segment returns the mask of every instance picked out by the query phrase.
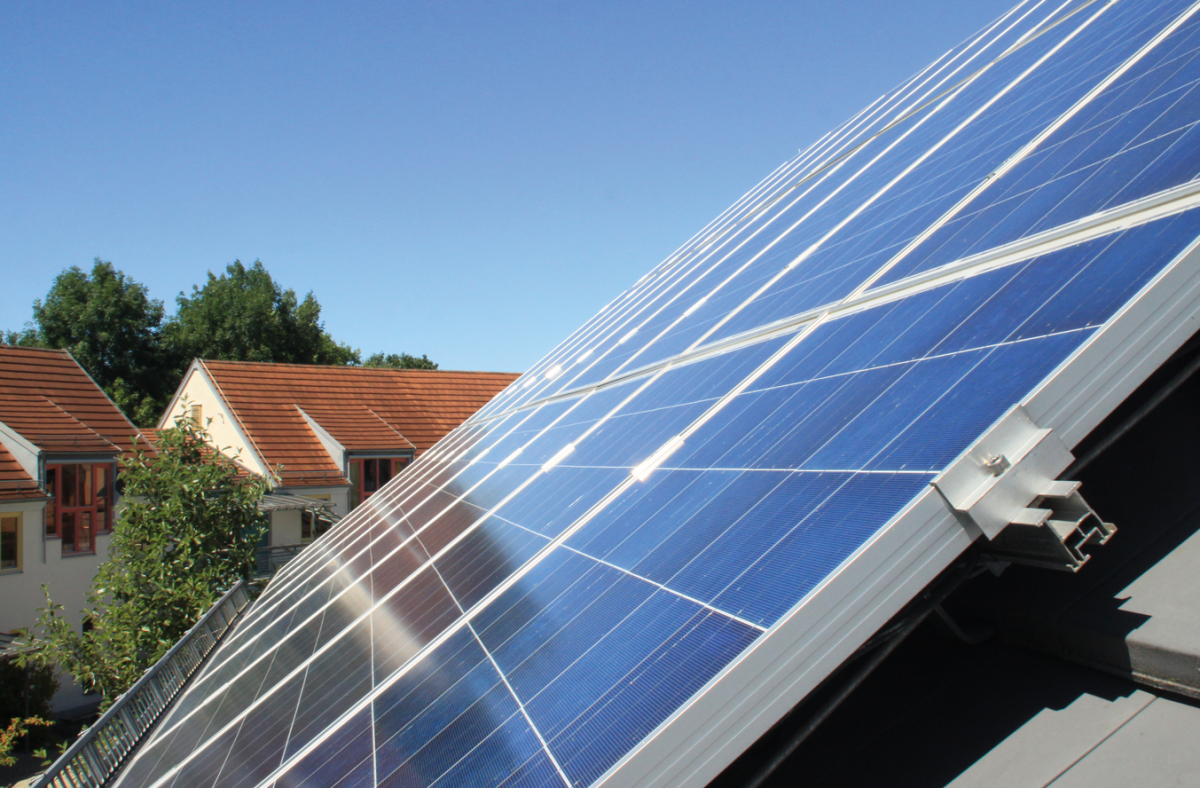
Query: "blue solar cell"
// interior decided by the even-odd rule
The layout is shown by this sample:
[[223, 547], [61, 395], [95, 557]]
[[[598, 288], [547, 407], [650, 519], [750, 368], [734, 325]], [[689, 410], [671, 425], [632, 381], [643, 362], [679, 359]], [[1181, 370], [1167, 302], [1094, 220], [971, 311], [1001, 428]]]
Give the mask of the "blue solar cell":
[[287, 738], [285, 757], [294, 755], [345, 713], [374, 687], [372, 664], [373, 644], [372, 617], [368, 617], [347, 630], [347, 634], [309, 664], [304, 675], [302, 691], [294, 712], [293, 721]]
[[[1196, 122], [1200, 120], [1193, 97], [1200, 70], [1200, 18], [1192, 17], [1079, 113], [1057, 130], [1035, 153], [1027, 157], [885, 277], [886, 282], [972, 254], [1192, 180], [1200, 171], [1200, 158], [1194, 140]], [[1178, 3], [1167, 3], [1148, 10], [1148, 15], [1161, 27], [1180, 10]]]
[[[666, 470], [656, 475], [644, 490], [633, 491], [621, 505], [591, 521], [569, 541], [568, 545], [761, 626], [770, 626], [927, 485], [933, 474], [881, 474]], [[675, 497], [687, 498], [677, 506]]]
[[436, 571], [429, 567], [411, 577], [401, 586], [399, 579], [392, 588], [393, 594], [372, 610], [372, 640], [374, 651], [374, 679], [377, 684], [408, 663], [409, 659], [449, 628], [460, 616], [461, 611]]
[[276, 788], [363, 788], [374, 785], [374, 756], [372, 722], [369, 710], [363, 710], [356, 715], [317, 748], [302, 758], [288, 771], [281, 775], [275, 784]]
[[696, 603], [658, 589], [655, 585], [567, 550], [558, 549], [491, 605], [474, 625], [557, 759], [574, 783], [589, 784], [755, 638], [757, 630], [704, 608]]
[[546, 537], [496, 516], [491, 516], [466, 535], [441, 558], [435, 562], [436, 569], [463, 610], [470, 609], [549, 544], [550, 540]]
[[460, 630], [422, 659], [374, 700], [377, 784], [382, 785], [476, 785], [497, 785], [518, 772], [535, 785], [546, 772], [528, 767], [542, 749], [535, 733], [530, 729], [511, 693], [468, 628]]
[[[1029, 48], [1012, 57], [1002, 77], [1022, 80], [1020, 86], [1003, 96], [958, 133], [943, 148], [916, 167], [896, 188], [846, 225], [803, 265], [796, 268], [711, 335], [712, 341], [764, 325], [844, 297], [988, 177], [1012, 155], [1075, 103], [1165, 25], [1162, 14], [1147, 14], [1135, 5], [1102, 8], [1101, 12], [1058, 52], [1051, 52], [1049, 45], [1060, 43], [1059, 37], [1046, 36], [1042, 46]], [[946, 113], [943, 126], [980, 105], [976, 97], [966, 94], [958, 101], [959, 113]], [[1019, 72], [1044, 55], [1047, 61], [1025, 77]]]

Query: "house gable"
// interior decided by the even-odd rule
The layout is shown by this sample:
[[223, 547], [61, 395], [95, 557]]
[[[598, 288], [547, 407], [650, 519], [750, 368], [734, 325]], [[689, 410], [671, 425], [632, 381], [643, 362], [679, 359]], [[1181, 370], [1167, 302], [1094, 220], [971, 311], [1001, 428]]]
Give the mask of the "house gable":
[[[269, 468], [245, 431], [220, 390], [199, 360], [193, 362], [159, 422], [158, 430], [173, 426], [176, 418], [194, 413], [191, 409], [198, 406], [203, 425], [209, 434], [212, 443], [225, 455], [235, 459], [254, 473], [265, 477], [269, 475]], [[185, 403], [189, 410], [186, 415], [183, 410]]]

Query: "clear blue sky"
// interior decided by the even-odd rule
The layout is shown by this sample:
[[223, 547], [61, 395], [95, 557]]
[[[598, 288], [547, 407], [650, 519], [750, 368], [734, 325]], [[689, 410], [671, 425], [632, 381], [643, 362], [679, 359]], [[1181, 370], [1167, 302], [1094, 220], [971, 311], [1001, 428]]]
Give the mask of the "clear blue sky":
[[175, 296], [233, 260], [261, 259], [281, 285], [317, 295], [331, 335], [365, 351], [426, 353], [445, 369], [523, 370], [787, 158], [1011, 6], [1010, 0], [786, 2], [476, 2], [282, 3], [6, 2], [0, 8], [0, 328], [20, 328], [61, 269], [101, 257], [141, 282], [173, 312]]

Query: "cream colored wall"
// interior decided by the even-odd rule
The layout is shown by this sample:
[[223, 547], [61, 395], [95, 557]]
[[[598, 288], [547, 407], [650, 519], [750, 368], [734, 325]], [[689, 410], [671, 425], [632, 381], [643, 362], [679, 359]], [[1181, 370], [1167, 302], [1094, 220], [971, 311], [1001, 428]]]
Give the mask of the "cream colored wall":
[[302, 533], [301, 510], [278, 510], [270, 513], [271, 545], [276, 546], [302, 543]]
[[[206, 374], [198, 367], [192, 367], [181, 391], [180, 403], [185, 397], [189, 407], [198, 404], [202, 406], [204, 424], [214, 444], [230, 457], [235, 457], [246, 467], [264, 477], [269, 472], [253, 450]], [[174, 411], [165, 415], [161, 426], [172, 427], [175, 417], [182, 414], [177, 403]]]
[[[82, 620], [81, 611], [94, 576], [100, 565], [107, 557], [112, 534], [96, 535], [96, 554], [62, 556], [60, 539], [45, 539], [45, 557], [43, 553], [44, 501], [0, 503], [0, 515], [20, 511], [22, 518], [22, 564], [20, 572], [0, 574], [0, 632], [31, 627], [38, 619], [38, 608], [45, 607], [45, 599], [40, 586], [46, 585], [54, 602], [65, 606], [62, 615], [78, 629]], [[69, 675], [60, 675], [60, 689], [53, 701], [53, 710], [57, 716], [71, 716], [76, 712], [82, 712], [99, 703], [99, 696], [85, 696]]]

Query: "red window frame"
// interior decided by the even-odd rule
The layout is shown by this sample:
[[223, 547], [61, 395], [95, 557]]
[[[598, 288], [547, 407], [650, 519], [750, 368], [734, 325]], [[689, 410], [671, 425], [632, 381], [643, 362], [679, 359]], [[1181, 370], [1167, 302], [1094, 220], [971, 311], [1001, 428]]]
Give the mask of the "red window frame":
[[50, 496], [45, 509], [46, 536], [62, 540], [63, 555], [95, 553], [95, 536], [112, 530], [112, 512], [114, 467], [112, 463], [64, 463], [46, 465], [45, 487]]
[[350, 510], [352, 510], [384, 486], [412, 461], [411, 454], [400, 457], [379, 457], [350, 459], [349, 464], [349, 479], [351, 483], [350, 496]]

